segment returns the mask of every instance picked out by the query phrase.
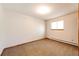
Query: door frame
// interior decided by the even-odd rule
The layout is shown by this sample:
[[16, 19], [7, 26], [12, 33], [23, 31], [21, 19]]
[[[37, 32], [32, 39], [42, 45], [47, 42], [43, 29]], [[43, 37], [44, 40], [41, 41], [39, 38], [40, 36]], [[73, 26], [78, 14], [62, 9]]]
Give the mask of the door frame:
[[78, 7], [77, 18], [77, 25], [78, 33], [77, 31], [78, 39], [78, 57], [79, 55], [79, 4], [78, 2]]

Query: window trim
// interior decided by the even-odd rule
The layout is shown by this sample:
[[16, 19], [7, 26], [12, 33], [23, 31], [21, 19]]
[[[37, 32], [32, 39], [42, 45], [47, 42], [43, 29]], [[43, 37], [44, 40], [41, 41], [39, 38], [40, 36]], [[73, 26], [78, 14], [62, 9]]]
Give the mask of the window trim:
[[[63, 27], [64, 25], [64, 20], [58, 20], [60, 21], [55, 21], [51, 22], [51, 30], [64, 30], [64, 26], [62, 29], [56, 28], [58, 29], [53, 29], [52, 27], [52, 23], [55, 22], [63, 21]], [[58, 28], [58, 23], [57, 26]]]

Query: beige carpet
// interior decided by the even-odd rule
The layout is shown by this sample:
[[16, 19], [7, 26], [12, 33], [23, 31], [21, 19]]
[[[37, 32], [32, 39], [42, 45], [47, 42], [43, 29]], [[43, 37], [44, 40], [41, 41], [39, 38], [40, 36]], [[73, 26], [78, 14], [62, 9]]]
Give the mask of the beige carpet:
[[78, 54], [78, 48], [75, 46], [70, 45], [68, 44], [62, 43], [48, 39], [43, 39], [41, 40], [40, 40], [28, 43], [21, 45], [9, 48], [5, 49], [4, 50], [2, 54], [2, 56], [77, 56]]

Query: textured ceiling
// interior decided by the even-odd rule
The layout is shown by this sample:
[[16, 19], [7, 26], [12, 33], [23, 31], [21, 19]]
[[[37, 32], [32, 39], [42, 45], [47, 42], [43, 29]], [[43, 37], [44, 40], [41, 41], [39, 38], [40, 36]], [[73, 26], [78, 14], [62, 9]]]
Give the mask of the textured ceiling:
[[[5, 10], [8, 9], [21, 13], [25, 13], [24, 14], [32, 16], [38, 18], [42, 19], [47, 20], [51, 18], [54, 18], [59, 16], [64, 15], [68, 13], [70, 13], [76, 11], [77, 11], [77, 4], [73, 3], [47, 3], [43, 4], [42, 2], [42, 4], [38, 3], [15, 3], [17, 4], [13, 3], [5, 3], [7, 4], [3, 4], [3, 8], [4, 6]], [[38, 14], [36, 12], [36, 7], [40, 6], [41, 4], [41, 6], [45, 5], [50, 7], [51, 11], [50, 13], [44, 15]]]

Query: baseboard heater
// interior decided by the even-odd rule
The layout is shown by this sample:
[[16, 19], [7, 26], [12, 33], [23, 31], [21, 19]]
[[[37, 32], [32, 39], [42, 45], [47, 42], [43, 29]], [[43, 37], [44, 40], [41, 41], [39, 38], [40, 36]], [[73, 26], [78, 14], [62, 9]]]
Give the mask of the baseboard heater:
[[49, 39], [54, 40], [60, 42], [72, 45], [77, 46], [79, 45], [76, 43], [66, 41], [57, 39], [56, 38], [50, 39], [52, 38], [46, 38]]

